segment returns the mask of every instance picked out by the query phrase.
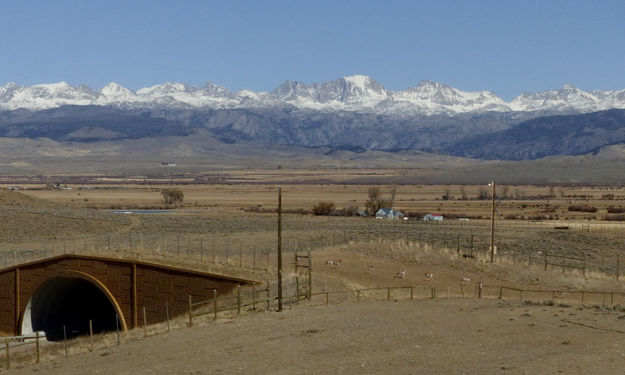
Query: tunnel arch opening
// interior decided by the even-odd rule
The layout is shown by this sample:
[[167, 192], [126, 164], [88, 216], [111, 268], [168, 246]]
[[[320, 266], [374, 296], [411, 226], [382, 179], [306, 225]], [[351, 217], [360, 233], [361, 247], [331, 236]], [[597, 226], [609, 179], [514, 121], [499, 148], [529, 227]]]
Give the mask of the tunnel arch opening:
[[85, 275], [67, 274], [53, 277], [42, 283], [33, 293], [22, 316], [21, 332], [25, 335], [39, 331], [45, 332], [47, 340], [58, 341], [65, 337], [70, 338], [89, 334], [89, 323], [91, 319], [94, 334], [126, 328], [119, 307], [110, 293], [100, 285], [98, 281]]

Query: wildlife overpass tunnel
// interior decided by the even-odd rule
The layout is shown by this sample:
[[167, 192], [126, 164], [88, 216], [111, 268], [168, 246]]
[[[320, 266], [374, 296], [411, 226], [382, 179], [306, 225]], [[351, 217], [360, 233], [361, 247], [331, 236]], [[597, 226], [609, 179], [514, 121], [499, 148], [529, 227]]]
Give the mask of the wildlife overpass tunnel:
[[76, 255], [62, 255], [12, 267], [0, 271], [0, 333], [19, 335], [24, 335], [37, 331], [44, 331], [50, 340], [62, 339], [64, 326], [69, 337], [89, 333], [89, 319], [93, 324], [94, 333], [115, 330], [118, 325], [122, 331], [143, 325], [143, 314], [138, 312], [145, 306], [149, 322], [154, 323], [166, 320], [165, 307], [167, 303], [170, 316], [175, 316], [186, 312], [189, 295], [201, 298], [212, 296], [212, 290], [217, 289], [219, 294], [229, 293], [239, 284], [251, 284], [255, 281], [238, 278], [171, 267], [139, 261]]

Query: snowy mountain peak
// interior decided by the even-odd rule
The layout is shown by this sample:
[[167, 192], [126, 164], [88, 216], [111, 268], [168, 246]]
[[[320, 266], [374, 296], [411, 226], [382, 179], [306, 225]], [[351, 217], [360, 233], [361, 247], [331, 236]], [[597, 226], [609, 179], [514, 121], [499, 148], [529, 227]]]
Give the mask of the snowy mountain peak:
[[207, 82], [202, 89], [203, 93], [207, 95], [214, 96], [232, 96], [232, 93], [226, 88], [222, 86], [220, 86], [211, 82]]
[[439, 82], [425, 80], [408, 89], [399, 91], [387, 90], [371, 77], [364, 75], [350, 75], [331, 81], [309, 84], [288, 80], [271, 92], [256, 92], [249, 90], [241, 90], [234, 93], [224, 87], [208, 82], [203, 87], [192, 87], [181, 83], [169, 82], [132, 91], [113, 81], [97, 92], [86, 86], [75, 87], [66, 82], [34, 85], [27, 88], [10, 82], [0, 87], [0, 109], [10, 109], [23, 108], [37, 110], [67, 105], [108, 105], [126, 108], [252, 108], [288, 105], [303, 109], [330, 111], [340, 110], [392, 114], [397, 115], [479, 113], [483, 112], [540, 111], [548, 113], [580, 113], [615, 108], [625, 108], [625, 90], [615, 91], [585, 91], [568, 84], [559, 89], [533, 93], [528, 91], [507, 103], [490, 91], [465, 92]]
[[100, 90], [100, 94], [110, 97], [115, 96], [126, 96], [131, 95], [134, 93], [121, 85], [115, 82], [111, 82], [105, 86]]
[[379, 86], [381, 87], [374, 79], [368, 76], [362, 75], [353, 75], [349, 76], [342, 77], [342, 78], [345, 82], [355, 87], [364, 88], [362, 89], [372, 86]]
[[[12, 96], [15, 91], [21, 88], [22, 87], [13, 82], [9, 82], [3, 86], [0, 86], [0, 103], [3, 101], [7, 101]], [[1, 108], [1, 103], [0, 106]]]
[[150, 87], [137, 90], [137, 94], [141, 95], [152, 96], [163, 96], [177, 93], [181, 92], [185, 92], [189, 90], [189, 87], [181, 83], [169, 82], [165, 82], [167, 83], [157, 85]]

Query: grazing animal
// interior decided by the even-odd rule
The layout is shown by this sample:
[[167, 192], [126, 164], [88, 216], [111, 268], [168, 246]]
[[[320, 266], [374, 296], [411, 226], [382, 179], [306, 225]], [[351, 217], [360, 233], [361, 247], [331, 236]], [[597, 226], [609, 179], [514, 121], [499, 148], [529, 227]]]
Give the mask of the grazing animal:
[[338, 267], [341, 261], [341, 259], [329, 259], [331, 260], [327, 260], [326, 265], [330, 266], [334, 268]]
[[552, 296], [554, 299], [563, 298], [563, 292], [561, 291], [554, 291], [552, 294]]
[[368, 265], [368, 272], [372, 273], [374, 270], [374, 265]]
[[461, 280], [461, 282], [465, 282], [466, 283], [470, 282], [470, 278], [466, 277], [463, 277]]
[[427, 281], [432, 281], [433, 279], [433, 273], [425, 273], [425, 277]]
[[403, 271], [397, 272], [394, 277], [397, 278], [405, 278], [406, 275], [406, 271], [405, 270]]

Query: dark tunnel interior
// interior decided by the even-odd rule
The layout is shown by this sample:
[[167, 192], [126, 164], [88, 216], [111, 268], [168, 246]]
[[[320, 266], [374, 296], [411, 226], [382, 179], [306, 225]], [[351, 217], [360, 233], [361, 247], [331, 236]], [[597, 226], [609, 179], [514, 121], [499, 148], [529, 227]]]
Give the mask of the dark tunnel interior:
[[[109, 331], [114, 331], [117, 326], [117, 315], [112, 303], [100, 289], [90, 282], [80, 278], [56, 277], [47, 281], [35, 291], [30, 302], [30, 317], [34, 331], [44, 331], [48, 340], [53, 341], [63, 340], [64, 336], [68, 338], [89, 334], [89, 321], [92, 320], [93, 334]], [[25, 314], [25, 319], [29, 316]]]

